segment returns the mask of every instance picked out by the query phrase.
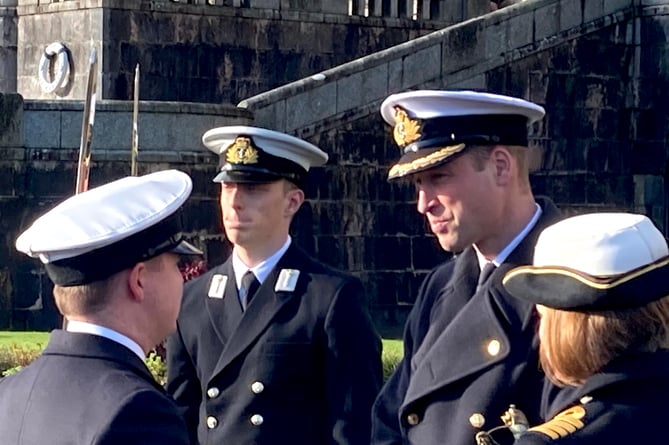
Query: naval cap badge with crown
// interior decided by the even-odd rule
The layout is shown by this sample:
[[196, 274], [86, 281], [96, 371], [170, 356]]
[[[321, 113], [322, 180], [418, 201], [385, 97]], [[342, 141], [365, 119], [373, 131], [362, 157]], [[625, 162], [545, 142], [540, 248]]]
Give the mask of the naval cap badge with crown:
[[303, 189], [310, 167], [324, 165], [329, 156], [318, 147], [302, 139], [280, 132], [262, 128], [247, 126], [225, 126], [212, 129], [206, 132], [202, 138], [204, 144], [207, 148], [221, 157], [221, 162], [219, 171], [213, 182], [236, 183], [266, 183], [286, 179]]
[[464, 151], [468, 147], [479, 145], [504, 145], [527, 146], [528, 140], [528, 132], [527, 125], [543, 117], [545, 112], [542, 106], [514, 97], [471, 91], [453, 91], [419, 90], [390, 95], [382, 104], [380, 109], [383, 119], [393, 127], [393, 139], [400, 149], [401, 157], [390, 169], [388, 179], [392, 180], [438, 166], [453, 159], [456, 154]]

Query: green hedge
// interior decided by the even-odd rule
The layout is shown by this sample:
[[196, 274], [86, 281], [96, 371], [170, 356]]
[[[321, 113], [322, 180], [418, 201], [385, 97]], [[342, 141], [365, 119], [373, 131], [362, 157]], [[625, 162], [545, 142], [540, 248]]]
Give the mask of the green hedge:
[[[16, 372], [34, 360], [41, 352], [45, 344], [39, 343], [24, 342], [20, 344], [16, 343], [0, 344], [0, 376], [4, 376]], [[400, 340], [383, 340], [383, 353], [382, 355], [384, 379], [387, 379], [397, 365], [402, 356], [402, 344]], [[153, 351], [145, 360], [148, 367], [158, 382], [164, 385], [166, 377], [166, 366], [162, 357]]]

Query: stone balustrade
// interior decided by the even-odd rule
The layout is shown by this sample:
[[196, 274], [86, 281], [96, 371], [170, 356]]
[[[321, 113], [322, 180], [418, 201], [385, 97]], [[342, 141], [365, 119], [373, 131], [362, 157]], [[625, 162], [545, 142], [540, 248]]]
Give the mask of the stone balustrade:
[[[160, 3], [178, 3], [190, 5], [218, 7], [227, 7], [287, 12], [292, 11], [350, 16], [398, 18], [409, 18], [415, 20], [439, 20], [453, 23], [483, 14], [490, 11], [491, 5], [490, 0], [461, 0], [457, 1], [447, 0], [153, 0], [151, 3], [158, 8]], [[53, 4], [70, 3], [79, 5], [86, 2], [79, 0], [3, 0], [24, 6], [36, 6], [47, 7]]]

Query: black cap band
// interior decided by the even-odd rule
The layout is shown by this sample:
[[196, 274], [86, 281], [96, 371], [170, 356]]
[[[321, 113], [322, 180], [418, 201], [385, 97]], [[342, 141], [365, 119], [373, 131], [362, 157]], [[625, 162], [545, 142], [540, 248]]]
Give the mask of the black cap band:
[[146, 229], [115, 243], [75, 257], [60, 260], [45, 264], [46, 271], [54, 284], [65, 287], [85, 284], [101, 280], [109, 277], [116, 273], [131, 267], [139, 262], [144, 261], [174, 249], [183, 240], [181, 218], [181, 211], [177, 211], [162, 221]]
[[526, 146], [528, 142], [527, 133], [527, 117], [519, 115], [469, 115], [465, 116], [452, 116], [421, 120], [422, 119], [412, 119], [419, 124], [420, 138], [402, 148], [403, 153], [417, 152], [421, 149], [456, 145], [462, 143], [469, 145], [511, 145]]

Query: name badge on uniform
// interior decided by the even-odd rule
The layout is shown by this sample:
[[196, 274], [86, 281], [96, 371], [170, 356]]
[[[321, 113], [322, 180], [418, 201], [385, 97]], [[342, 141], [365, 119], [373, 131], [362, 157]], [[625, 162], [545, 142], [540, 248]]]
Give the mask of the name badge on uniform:
[[208, 292], [208, 297], [213, 298], [222, 299], [224, 296], [228, 278], [226, 275], [216, 274], [211, 278], [210, 286]]
[[281, 269], [278, 279], [275, 286], [275, 292], [293, 292], [296, 287], [300, 272], [299, 270], [291, 269]]

